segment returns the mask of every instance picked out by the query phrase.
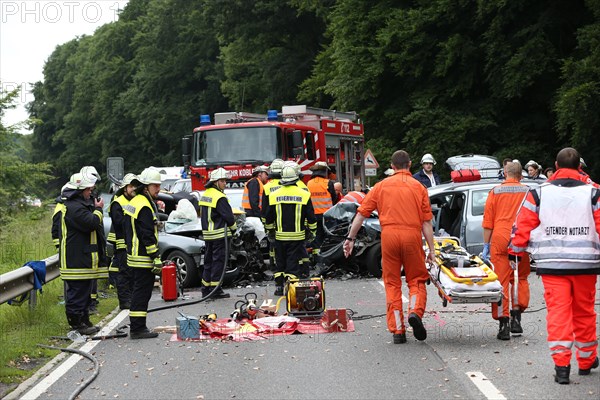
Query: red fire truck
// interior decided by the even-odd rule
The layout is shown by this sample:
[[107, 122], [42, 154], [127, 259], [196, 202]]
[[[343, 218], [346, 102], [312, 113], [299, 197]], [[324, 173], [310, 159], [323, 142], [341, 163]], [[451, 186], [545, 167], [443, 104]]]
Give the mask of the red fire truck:
[[341, 182], [345, 190], [356, 190], [356, 186], [365, 183], [365, 175], [363, 159], [364, 149], [364, 129], [355, 112], [341, 112], [299, 105], [283, 106], [280, 114], [275, 110], [269, 110], [267, 115], [239, 112], [215, 113], [213, 125], [208, 115], [202, 115], [200, 119], [201, 125], [193, 130], [193, 134], [182, 139], [183, 161], [189, 169], [193, 190], [203, 190], [211, 170], [222, 167], [229, 171], [230, 177], [227, 187], [242, 187], [251, 176], [253, 167], [260, 165], [268, 165], [273, 159], [294, 160], [300, 165], [304, 175], [310, 177], [309, 169], [316, 161], [326, 161], [335, 177], [334, 179]]

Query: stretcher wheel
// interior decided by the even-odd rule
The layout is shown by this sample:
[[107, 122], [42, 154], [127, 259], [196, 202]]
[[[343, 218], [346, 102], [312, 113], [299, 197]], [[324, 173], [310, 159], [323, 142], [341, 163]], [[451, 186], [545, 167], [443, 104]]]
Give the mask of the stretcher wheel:
[[442, 302], [442, 306], [445, 307], [447, 307], [448, 303], [448, 300], [445, 298], [443, 298]]

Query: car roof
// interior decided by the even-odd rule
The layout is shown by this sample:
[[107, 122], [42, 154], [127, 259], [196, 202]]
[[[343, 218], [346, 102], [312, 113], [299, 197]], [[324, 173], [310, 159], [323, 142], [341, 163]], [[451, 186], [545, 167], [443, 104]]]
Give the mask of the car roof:
[[[457, 183], [453, 182], [445, 183], [428, 188], [429, 196], [435, 195], [443, 192], [454, 191], [466, 191], [474, 189], [490, 189], [504, 182], [504, 180], [496, 179], [484, 179], [481, 180]], [[534, 188], [544, 181], [526, 179], [522, 179], [520, 182]]]

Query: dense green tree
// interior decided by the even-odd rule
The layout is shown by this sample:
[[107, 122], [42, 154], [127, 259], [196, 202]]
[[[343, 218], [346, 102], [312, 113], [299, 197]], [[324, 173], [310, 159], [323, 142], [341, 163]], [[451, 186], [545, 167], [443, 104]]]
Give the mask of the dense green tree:
[[27, 159], [26, 148], [23, 142], [25, 141], [18, 132], [20, 128], [26, 121], [13, 126], [6, 126], [1, 122], [6, 110], [14, 108], [16, 99], [19, 93], [20, 87], [12, 91], [0, 93], [0, 147], [2, 151], [0, 155], [0, 230], [13, 211], [24, 203], [28, 198], [39, 197], [45, 197], [44, 186], [49, 178], [50, 165], [46, 163], [31, 163], [24, 161]]

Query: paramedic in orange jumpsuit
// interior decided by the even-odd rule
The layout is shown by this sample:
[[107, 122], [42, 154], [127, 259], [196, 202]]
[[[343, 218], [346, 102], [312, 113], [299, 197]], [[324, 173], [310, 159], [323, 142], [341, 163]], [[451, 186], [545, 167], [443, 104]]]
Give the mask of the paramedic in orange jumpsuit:
[[[485, 261], [491, 260], [503, 289], [503, 296], [501, 310], [496, 303], [492, 303], [492, 317], [500, 322], [499, 332], [497, 336], [498, 340], [509, 340], [511, 333], [520, 334], [524, 332], [521, 326], [521, 313], [528, 307], [530, 294], [528, 280], [530, 270], [529, 257], [524, 257], [518, 265], [518, 305], [515, 301], [510, 285], [514, 285], [514, 272], [509, 263], [508, 256], [508, 245], [512, 228], [518, 211], [529, 189], [526, 185], [521, 184], [521, 166], [519, 162], [508, 162], [504, 168], [505, 181], [491, 190], [486, 201], [482, 225], [483, 231], [484, 248], [482, 255]], [[509, 309], [511, 318], [509, 324]]]
[[425, 253], [423, 249], [422, 233], [430, 250], [427, 257], [428, 262], [435, 262], [432, 222], [432, 213], [427, 189], [413, 177], [410, 171], [411, 163], [408, 153], [399, 149], [392, 156], [391, 165], [395, 174], [378, 183], [369, 192], [358, 209], [349, 233], [344, 243], [344, 253], [347, 258], [352, 252], [356, 235], [365, 219], [377, 208], [382, 230], [381, 236], [382, 254], [382, 276], [385, 287], [387, 308], [387, 323], [389, 331], [393, 334], [394, 344], [406, 343], [404, 319], [403, 312], [401, 270], [403, 265], [409, 292], [409, 321], [416, 339], [425, 341], [427, 333], [422, 321], [426, 305], [427, 294], [425, 284], [429, 277], [425, 263]]
[[597, 277], [600, 272], [600, 240], [598, 235], [600, 231], [600, 190], [589, 184], [582, 182], [578, 170], [580, 155], [574, 148], [564, 148], [558, 154], [555, 163], [557, 170], [547, 184], [529, 192], [517, 216], [516, 227], [509, 245], [510, 258], [522, 257], [527, 250], [536, 262], [538, 274], [542, 279], [547, 310], [548, 343], [555, 366], [555, 381], [561, 384], [570, 384], [570, 363], [574, 345], [580, 375], [590, 375], [591, 370], [599, 367], [597, 332], [597, 317], [594, 309]]

